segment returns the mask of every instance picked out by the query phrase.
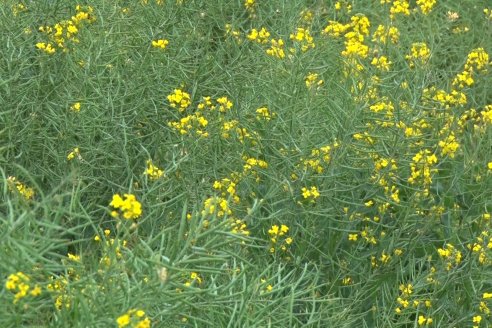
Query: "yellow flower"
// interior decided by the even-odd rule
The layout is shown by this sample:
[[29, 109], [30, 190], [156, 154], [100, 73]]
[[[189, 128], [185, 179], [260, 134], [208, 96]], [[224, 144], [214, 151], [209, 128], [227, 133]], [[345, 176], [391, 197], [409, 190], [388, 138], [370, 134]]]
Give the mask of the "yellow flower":
[[314, 87], [318, 88], [322, 86], [324, 82], [323, 80], [318, 78], [318, 74], [316, 73], [310, 73], [306, 76], [305, 80], [305, 84], [308, 89], [314, 88]]
[[17, 180], [16, 177], [10, 176], [7, 178], [7, 182], [9, 190], [13, 192], [17, 192], [26, 200], [31, 200], [34, 196], [34, 191], [32, 188], [28, 187], [22, 183]]
[[253, 28], [247, 36], [247, 37], [250, 41], [254, 41], [261, 44], [267, 44], [270, 36], [270, 32], [265, 28], [263, 27], [258, 31], [257, 29]]
[[420, 315], [418, 319], [418, 324], [421, 326], [425, 325], [429, 325], [432, 324], [433, 320], [432, 318], [426, 318], [425, 316], [421, 315]]
[[419, 65], [425, 65], [430, 57], [430, 50], [425, 43], [421, 42], [419, 43], [413, 43], [412, 46], [410, 54], [409, 54], [404, 57], [408, 60], [410, 68], [412, 68]]
[[320, 196], [320, 194], [316, 186], [311, 186], [309, 189], [305, 187], [302, 188], [301, 191], [303, 198], [309, 200], [313, 201]]
[[70, 110], [74, 111], [75, 112], [79, 112], [81, 108], [81, 103], [79, 102], [78, 102], [74, 103], [74, 104], [70, 106]]
[[147, 167], [145, 171], [144, 170], [144, 174], [148, 176], [150, 180], [156, 180], [163, 176], [164, 174], [163, 170], [160, 169], [152, 163], [152, 160], [147, 160], [146, 165], [147, 163]]
[[372, 65], [383, 71], [389, 71], [390, 67], [390, 66], [392, 63], [392, 62], [387, 60], [389, 59], [385, 56], [379, 56], [381, 57], [376, 57], [371, 61], [371, 65]]
[[41, 42], [36, 44], [36, 48], [37, 48], [43, 51], [48, 54], [54, 54], [56, 50], [55, 49], [51, 43], [45, 43]]
[[413, 292], [413, 286], [410, 284], [404, 285], [406, 284], [402, 284], [399, 286], [399, 290], [403, 293], [401, 294], [408, 296], [412, 294]]
[[274, 225], [271, 227], [272, 228], [268, 230], [268, 233], [271, 235], [278, 235], [279, 231], [279, 229], [278, 225]]
[[423, 14], [427, 15], [432, 9], [435, 5], [437, 0], [417, 0], [416, 2], [420, 7], [421, 10]]
[[409, 6], [408, 0], [394, 0], [392, 6], [390, 9], [390, 18], [393, 19], [395, 18], [395, 14], [402, 14], [408, 16], [410, 15]]
[[117, 321], [116, 319], [119, 328], [126, 327], [130, 322], [130, 315], [126, 314], [123, 315], [117, 318]]
[[80, 151], [78, 147], [74, 148], [67, 156], [67, 160], [70, 161], [74, 159], [76, 157], [78, 157], [80, 160]]
[[275, 113], [270, 112], [268, 108], [266, 107], [261, 107], [256, 110], [256, 116], [258, 120], [262, 120], [269, 121], [273, 118], [275, 117]]
[[290, 39], [296, 43], [300, 45], [302, 53], [303, 52], [304, 52], [315, 47], [314, 40], [310, 33], [309, 29], [298, 27], [295, 33], [291, 34], [290, 35]]
[[284, 41], [282, 39], [278, 39], [278, 40], [273, 39], [269, 42], [271, 42], [271, 47], [265, 51], [270, 56], [282, 59], [285, 57], [284, 45]]
[[246, 9], [250, 14], [250, 15], [254, 13], [255, 11], [256, 0], [245, 0], [244, 2], [244, 6]]
[[77, 262], [80, 262], [81, 257], [79, 256], [81, 255], [79, 255], [68, 253], [67, 256], [70, 260]]
[[37, 285], [32, 286], [30, 277], [22, 272], [18, 272], [9, 275], [5, 284], [6, 289], [14, 293], [14, 297], [13, 304], [17, 303], [21, 299], [28, 296], [39, 296], [41, 293], [41, 288]]
[[176, 108], [181, 112], [185, 110], [191, 105], [191, 101], [190, 94], [180, 89], [174, 89], [173, 93], [168, 95], [167, 98], [171, 107]]
[[120, 316], [116, 319], [117, 325], [118, 323], [118, 328], [123, 328], [130, 325], [134, 328], [150, 328], [151, 322], [149, 318], [145, 316], [145, 312], [142, 310], [130, 309], [124, 314]]
[[141, 204], [134, 195], [130, 194], [124, 194], [125, 200], [118, 194], [114, 194], [112, 200], [109, 205], [116, 209], [110, 213], [114, 217], [118, 217], [121, 213], [125, 219], [136, 219], [141, 216], [142, 213]]
[[157, 40], [153, 40], [152, 42], [152, 46], [155, 48], [165, 49], [169, 43], [169, 41], [165, 39], [159, 39]]

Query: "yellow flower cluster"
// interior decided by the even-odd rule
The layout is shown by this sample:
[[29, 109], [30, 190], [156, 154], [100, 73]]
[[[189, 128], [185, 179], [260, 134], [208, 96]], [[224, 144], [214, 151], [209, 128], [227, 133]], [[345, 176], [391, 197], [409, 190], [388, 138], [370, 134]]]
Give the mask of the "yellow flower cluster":
[[298, 27], [295, 33], [291, 34], [290, 35], [290, 40], [294, 41], [294, 43], [299, 44], [300, 47], [302, 52], [305, 52], [310, 49], [315, 48], [314, 40], [310, 33], [309, 29], [300, 27]]
[[301, 193], [304, 200], [309, 200], [307, 201], [314, 202], [318, 197], [319, 199], [320, 194], [318, 189], [316, 186], [312, 186], [308, 188], [304, 187], [301, 189]]
[[[320, 174], [324, 172], [324, 166], [330, 163], [331, 159], [331, 154], [333, 150], [339, 147], [339, 143], [335, 141], [333, 145], [328, 145], [317, 148], [312, 149], [309, 157], [300, 159], [300, 164], [296, 165], [297, 168], [302, 168], [303, 171], [311, 171], [315, 173]], [[294, 174], [295, 178], [298, 176]]]
[[[209, 123], [208, 119], [211, 112], [217, 111], [220, 113], [225, 113], [231, 110], [233, 106], [232, 101], [225, 96], [216, 99], [216, 104], [214, 104], [212, 98], [206, 95], [197, 106], [198, 111], [194, 113], [181, 118], [179, 121], [172, 121], [168, 122], [168, 126], [174, 129], [182, 135], [188, 135], [192, 133], [199, 137], [208, 137], [209, 133], [205, 129]], [[168, 96], [172, 106], [177, 107], [179, 103], [180, 112], [192, 105], [188, 94], [175, 90], [175, 94]], [[231, 123], [227, 124], [224, 122], [231, 130], [235, 125]], [[228, 133], [223, 133], [223, 137], [225, 138], [229, 137]], [[222, 122], [222, 117], [218, 119]]]
[[179, 112], [183, 112], [184, 111], [191, 105], [191, 101], [190, 94], [180, 89], [174, 89], [173, 93], [169, 94], [167, 97], [169, 104], [172, 108], [178, 108]]
[[17, 3], [19, 4], [14, 4], [12, 7], [12, 13], [14, 16], [18, 16], [19, 14], [28, 10], [28, 8], [22, 3]]
[[492, 105], [488, 105], [484, 107], [484, 108], [481, 112], [481, 119], [484, 123], [492, 125]]
[[18, 181], [16, 177], [10, 175], [7, 179], [8, 188], [13, 192], [18, 192], [25, 200], [29, 200], [33, 198], [34, 196], [34, 191], [32, 188], [28, 187], [19, 181]]
[[438, 248], [438, 253], [441, 258], [446, 261], [446, 269], [449, 271], [454, 267], [459, 265], [462, 261], [462, 252], [456, 249], [451, 243], [447, 243], [444, 247], [445, 248]]
[[264, 107], [257, 108], [256, 111], [256, 117], [258, 120], [262, 120], [269, 121], [273, 118], [275, 118], [276, 114], [275, 113], [270, 111], [265, 105]]
[[278, 225], [273, 225], [268, 231], [270, 238], [271, 245], [270, 248], [270, 253], [273, 253], [280, 247], [281, 250], [285, 252], [294, 240], [286, 235], [289, 231], [289, 227], [283, 224], [279, 227]]
[[149, 177], [150, 180], [156, 180], [163, 176], [164, 174], [163, 170], [162, 170], [153, 164], [152, 159], [151, 161], [150, 159], [146, 161], [146, 165], [147, 167], [145, 171], [144, 172], [145, 175]]
[[57, 51], [56, 50], [51, 43], [48, 43], [40, 42], [36, 44], [36, 48], [43, 51], [48, 54], [53, 54]]
[[341, 52], [342, 56], [353, 59], [362, 58], [366, 58], [368, 54], [369, 48], [364, 42], [365, 40], [365, 36], [369, 35], [370, 20], [366, 16], [362, 15], [358, 15], [351, 17], [351, 23], [352, 31], [345, 34], [345, 49]]
[[408, 0], [397, 0], [393, 1], [392, 6], [390, 9], [390, 19], [394, 19], [396, 14], [402, 14], [406, 16], [410, 16], [409, 4]]
[[429, 325], [433, 323], [433, 319], [429, 317], [426, 317], [422, 315], [419, 315], [418, 320], [418, 322], [419, 326], [428, 325]]
[[258, 31], [257, 29], [253, 28], [247, 36], [247, 39], [262, 44], [267, 44], [269, 40], [270, 36], [270, 32], [265, 28], [263, 27]]
[[[118, 262], [123, 256], [122, 252], [122, 248], [127, 246], [127, 240], [122, 240], [118, 238], [110, 238], [111, 232], [109, 229], [104, 230], [104, 243], [102, 243], [103, 248], [101, 251], [102, 254], [100, 258], [99, 262], [105, 269], [112, 265]], [[96, 235], [93, 240], [100, 243], [103, 239], [100, 235]]]
[[74, 103], [74, 104], [70, 106], [70, 110], [72, 110], [74, 112], [79, 112], [81, 108], [81, 103], [79, 102], [78, 102]]
[[265, 278], [261, 278], [260, 281], [260, 282], [264, 287], [265, 285], [264, 289], [262, 288], [263, 289], [259, 292], [261, 293], [265, 293], [272, 292], [273, 288], [274, 287], [270, 284], [266, 284], [267, 280]]
[[[48, 291], [53, 294], [54, 300], [54, 304], [57, 310], [65, 309], [69, 309], [71, 307], [72, 299], [70, 295], [68, 290], [68, 286], [69, 282], [67, 278], [63, 276], [58, 277], [50, 276], [51, 283], [46, 286]], [[76, 281], [79, 278], [75, 277]]]
[[426, 14], [430, 13], [435, 5], [437, 1], [438, 0], [417, 0], [416, 2], [417, 4], [420, 8], [423, 14], [428, 15]]
[[468, 54], [467, 61], [465, 64], [463, 72], [457, 74], [452, 83], [453, 86], [460, 88], [468, 87], [473, 86], [474, 82], [473, 75], [481, 73], [487, 73], [487, 67], [490, 66], [489, 57], [488, 53], [482, 48], [478, 48], [473, 50]]
[[254, 158], [249, 158], [245, 156], [243, 159], [246, 162], [243, 167], [243, 173], [245, 174], [249, 171], [253, 170], [256, 166], [257, 167], [264, 169], [268, 168], [268, 164], [266, 161]]
[[273, 57], [281, 59], [285, 58], [284, 44], [283, 40], [279, 38], [278, 40], [274, 39], [271, 39], [271, 46], [266, 51], [267, 54]]
[[453, 86], [456, 86], [461, 89], [465, 87], [469, 87], [473, 85], [474, 84], [474, 80], [472, 76], [472, 72], [468, 71], [464, 71], [462, 72], [457, 74], [452, 83]]
[[72, 151], [71, 150], [67, 156], [67, 160], [70, 161], [76, 158], [81, 159], [80, 151], [78, 147], [76, 147]]
[[248, 236], [250, 235], [250, 231], [247, 229], [247, 225], [243, 220], [237, 219], [232, 219], [231, 222], [231, 233], [236, 234], [245, 235], [243, 236]]
[[[396, 172], [398, 168], [396, 160], [388, 158], [384, 158], [377, 156], [373, 156], [374, 164], [374, 172], [371, 177], [371, 181], [383, 188], [385, 196], [391, 201], [398, 204], [400, 201], [399, 195], [400, 191], [397, 186], [397, 177]], [[386, 203], [381, 205], [378, 211], [382, 214], [386, 211], [387, 207], [391, 204]]]
[[[244, 156], [243, 158], [244, 162], [243, 169], [241, 173], [234, 172], [230, 174], [230, 177], [217, 180], [213, 183], [213, 189], [221, 193], [219, 197], [211, 197], [205, 200], [201, 214], [203, 216], [207, 216], [215, 214], [219, 217], [224, 217], [226, 214], [229, 218], [232, 233], [236, 234], [249, 235], [246, 223], [242, 220], [233, 217], [233, 213], [226, 198], [232, 200], [235, 204], [239, 204], [241, 200], [237, 193], [237, 186], [241, 180], [250, 176], [254, 177], [255, 181], [259, 181], [260, 177], [257, 168], [265, 169], [269, 166], [267, 162], [256, 158]], [[204, 223], [208, 226], [209, 222], [208, 221]]]
[[[416, 299], [412, 295], [414, 294], [413, 285], [411, 284], [400, 284], [399, 289], [400, 294], [397, 300], [398, 305], [395, 309], [396, 314], [402, 314], [404, 310], [410, 307], [411, 304], [415, 308], [419, 308], [421, 304], [424, 305], [426, 309], [432, 308], [432, 304], [431, 300], [422, 300]], [[432, 318], [420, 315], [419, 320], [419, 325], [429, 325], [433, 322]], [[424, 318], [423, 321], [420, 319]]]
[[[478, 254], [478, 262], [483, 265], [490, 265], [492, 262], [490, 256], [490, 252], [492, 249], [492, 238], [487, 230], [483, 230], [480, 235], [476, 237], [476, 241], [472, 243], [467, 243], [467, 248], [474, 254]], [[485, 220], [490, 220], [490, 214], [486, 213], [481, 216]]]
[[247, 12], [249, 13], [250, 17], [254, 17], [253, 16], [256, 10], [256, 0], [245, 0], [244, 2], [244, 6]]
[[456, 90], [452, 90], [448, 93], [444, 90], [440, 89], [436, 89], [434, 86], [430, 88], [424, 88], [423, 93], [424, 100], [430, 99], [439, 103], [447, 109], [457, 106], [462, 106], [467, 104], [467, 99], [466, 94], [460, 91]]
[[308, 89], [319, 89], [324, 83], [325, 82], [321, 79], [319, 77], [317, 73], [310, 73], [306, 76], [305, 80], [305, 84]]
[[413, 43], [412, 45], [410, 54], [409, 54], [405, 56], [406, 59], [409, 63], [410, 68], [412, 68], [424, 65], [427, 63], [430, 57], [430, 51], [426, 43], [420, 42], [416, 43]]
[[382, 112], [391, 113], [394, 111], [394, 107], [393, 103], [389, 100], [385, 99], [381, 99], [381, 100], [370, 106], [369, 108], [372, 112], [377, 113]]
[[92, 23], [96, 20], [93, 14], [94, 9], [90, 6], [84, 6], [76, 5], [76, 14], [69, 19], [61, 21], [52, 26], [40, 26], [39, 31], [47, 35], [50, 42], [40, 42], [36, 44], [37, 48], [49, 54], [54, 54], [57, 48], [62, 50], [64, 52], [68, 51], [67, 42], [75, 44], [80, 42], [77, 37], [80, 28], [84, 22]]
[[116, 323], [118, 324], [118, 328], [130, 327], [133, 328], [151, 328], [151, 323], [150, 319], [146, 316], [144, 310], [130, 309], [124, 314], [120, 316], [116, 319]]
[[366, 131], [363, 132], [365, 133], [356, 133], [352, 135], [353, 139], [360, 141], [362, 141], [370, 145], [374, 144], [375, 142], [374, 138]]
[[449, 155], [450, 158], [454, 158], [457, 151], [460, 145], [459, 144], [456, 140], [455, 134], [452, 132], [442, 140], [440, 140], [438, 144], [441, 149], [441, 154], [444, 156]]
[[236, 189], [238, 177], [234, 176], [235, 177], [230, 179], [228, 178], [224, 178], [219, 181], [215, 181], [212, 187], [216, 190], [221, 191], [221, 196], [224, 197], [228, 196], [232, 198], [232, 199], [235, 203], [239, 203], [240, 199], [237, 193]]
[[472, 320], [473, 324], [477, 324], [478, 325], [474, 325], [473, 328], [479, 328], [479, 325], [482, 320], [482, 316], [478, 315], [477, 316], [473, 316]]
[[[244, 143], [245, 140], [250, 140], [254, 146], [256, 142], [253, 137], [248, 131], [246, 128], [241, 127], [237, 126], [240, 124], [237, 120], [231, 120], [229, 121], [224, 121], [221, 128], [221, 134], [222, 138], [227, 139], [231, 138], [231, 132], [234, 132], [240, 143]], [[256, 132], [252, 133], [256, 136]]]
[[397, 27], [393, 26], [387, 27], [383, 25], [379, 25], [376, 30], [373, 34], [372, 40], [373, 42], [377, 42], [383, 44], [383, 45], [387, 43], [388, 39], [394, 44], [397, 44], [399, 40], [400, 34], [400, 33]]
[[151, 42], [152, 46], [152, 47], [157, 48], [164, 50], [167, 46], [169, 43], [169, 41], [165, 39], [157, 39], [159, 40], [154, 40]]
[[229, 206], [228, 202], [225, 198], [221, 197], [210, 197], [204, 201], [203, 209], [200, 214], [204, 217], [215, 215], [220, 218], [225, 216], [229, 216], [233, 213]]
[[5, 284], [6, 289], [14, 293], [14, 297], [13, 304], [17, 303], [19, 300], [28, 296], [34, 296], [32, 297], [38, 296], [42, 293], [41, 288], [37, 285], [32, 286], [30, 277], [22, 272], [18, 272], [9, 275]]
[[190, 279], [185, 282], [184, 285], [187, 287], [189, 287], [195, 284], [201, 285], [203, 282], [203, 280], [201, 276], [196, 272], [191, 272], [189, 277]]
[[376, 256], [371, 256], [371, 265], [373, 268], [377, 268], [381, 266], [379, 265], [386, 265], [390, 262], [391, 258], [391, 255], [387, 253], [383, 250], [381, 254], [378, 259]]
[[417, 184], [421, 184], [423, 188], [423, 195], [428, 197], [429, 193], [429, 188], [432, 181], [432, 174], [437, 172], [437, 169], [433, 167], [438, 161], [436, 156], [430, 150], [426, 149], [418, 152], [412, 159], [413, 162], [410, 165], [411, 173], [408, 182], [413, 185]]
[[341, 0], [343, 1], [337, 1], [335, 4], [335, 10], [338, 11], [343, 11], [347, 13], [347, 14], [351, 12], [352, 10], [352, 5], [349, 1], [345, 0]]
[[233, 107], [233, 103], [225, 96], [218, 98], [216, 101], [218, 105], [218, 108], [219, 112], [224, 113], [228, 111]]
[[168, 126], [180, 132], [180, 134], [185, 135], [189, 134], [193, 131], [195, 131], [196, 135], [203, 137], [208, 137], [209, 133], [201, 129], [204, 128], [208, 125], [208, 120], [201, 116], [199, 112], [182, 118], [178, 121], [168, 122]]
[[350, 24], [343, 24], [336, 21], [329, 21], [327, 26], [323, 29], [322, 33], [328, 35], [332, 37], [339, 37], [352, 27], [351, 26]]
[[256, 181], [259, 181], [259, 177], [258, 173], [256, 169], [257, 168], [265, 169], [268, 168], [268, 164], [266, 161], [259, 159], [251, 157], [243, 156], [243, 160], [245, 161], [245, 165], [244, 163], [243, 168], [242, 176], [250, 175], [254, 177]]
[[241, 33], [240, 31], [233, 28], [232, 26], [233, 25], [228, 23], [225, 26], [226, 35], [231, 36], [235, 39], [237, 43], [241, 43], [242, 41], [241, 37]]
[[483, 12], [488, 20], [492, 20], [492, 9], [490, 8], [485, 8], [483, 11]]
[[141, 204], [136, 198], [133, 194], [124, 194], [124, 199], [118, 194], [114, 194], [112, 200], [109, 205], [115, 209], [111, 212], [111, 216], [117, 219], [121, 215], [126, 219], [130, 220], [131, 219], [136, 219], [140, 217], [142, 213]]
[[248, 33], [247, 38], [249, 40], [263, 45], [270, 44], [270, 47], [266, 49], [266, 53], [271, 56], [281, 59], [285, 57], [284, 45], [284, 41], [281, 39], [276, 40], [275, 38], [270, 39], [270, 32], [266, 28], [262, 27], [259, 31], [254, 28]]
[[383, 71], [389, 71], [392, 62], [388, 60], [389, 59], [385, 56], [381, 56], [377, 57], [374, 57], [371, 62], [371, 66], [372, 65], [379, 69]]
[[301, 11], [300, 16], [301, 24], [306, 25], [308, 25], [312, 23], [313, 21], [314, 15], [313, 11], [308, 9], [305, 9]]

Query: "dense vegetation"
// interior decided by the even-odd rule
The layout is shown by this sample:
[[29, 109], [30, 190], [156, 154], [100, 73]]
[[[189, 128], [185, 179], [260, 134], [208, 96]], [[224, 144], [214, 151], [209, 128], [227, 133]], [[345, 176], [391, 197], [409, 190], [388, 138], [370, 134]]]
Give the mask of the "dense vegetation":
[[210, 0], [73, 1], [49, 0], [3, 1], [0, 7], [0, 271], [2, 279], [0, 321], [2, 327], [486, 327], [492, 324], [492, 95], [491, 91], [492, 7], [488, 0], [380, 0], [366, 1]]

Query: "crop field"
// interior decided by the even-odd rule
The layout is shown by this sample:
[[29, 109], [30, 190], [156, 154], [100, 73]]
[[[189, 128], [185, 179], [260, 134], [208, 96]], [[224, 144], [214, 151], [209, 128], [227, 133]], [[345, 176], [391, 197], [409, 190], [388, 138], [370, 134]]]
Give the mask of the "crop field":
[[412, 327], [479, 328], [492, 327], [492, 60], [492, 2], [488, 0], [227, 0], [68, 0], [1, 0], [0, 9], [0, 327], [106, 327], [125, 328], [174, 327]]

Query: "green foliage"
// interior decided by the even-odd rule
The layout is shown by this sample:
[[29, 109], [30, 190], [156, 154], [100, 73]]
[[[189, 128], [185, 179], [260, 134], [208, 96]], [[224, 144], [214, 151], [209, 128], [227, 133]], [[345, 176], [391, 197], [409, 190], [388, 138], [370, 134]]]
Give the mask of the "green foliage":
[[492, 17], [486, 1], [409, 1], [352, 1], [196, 1], [192, 0], [102, 1], [6, 1], [0, 5], [0, 144], [0, 270], [2, 281], [0, 324], [6, 327], [168, 327], [453, 327], [490, 325], [492, 245], [492, 107], [491, 86]]

